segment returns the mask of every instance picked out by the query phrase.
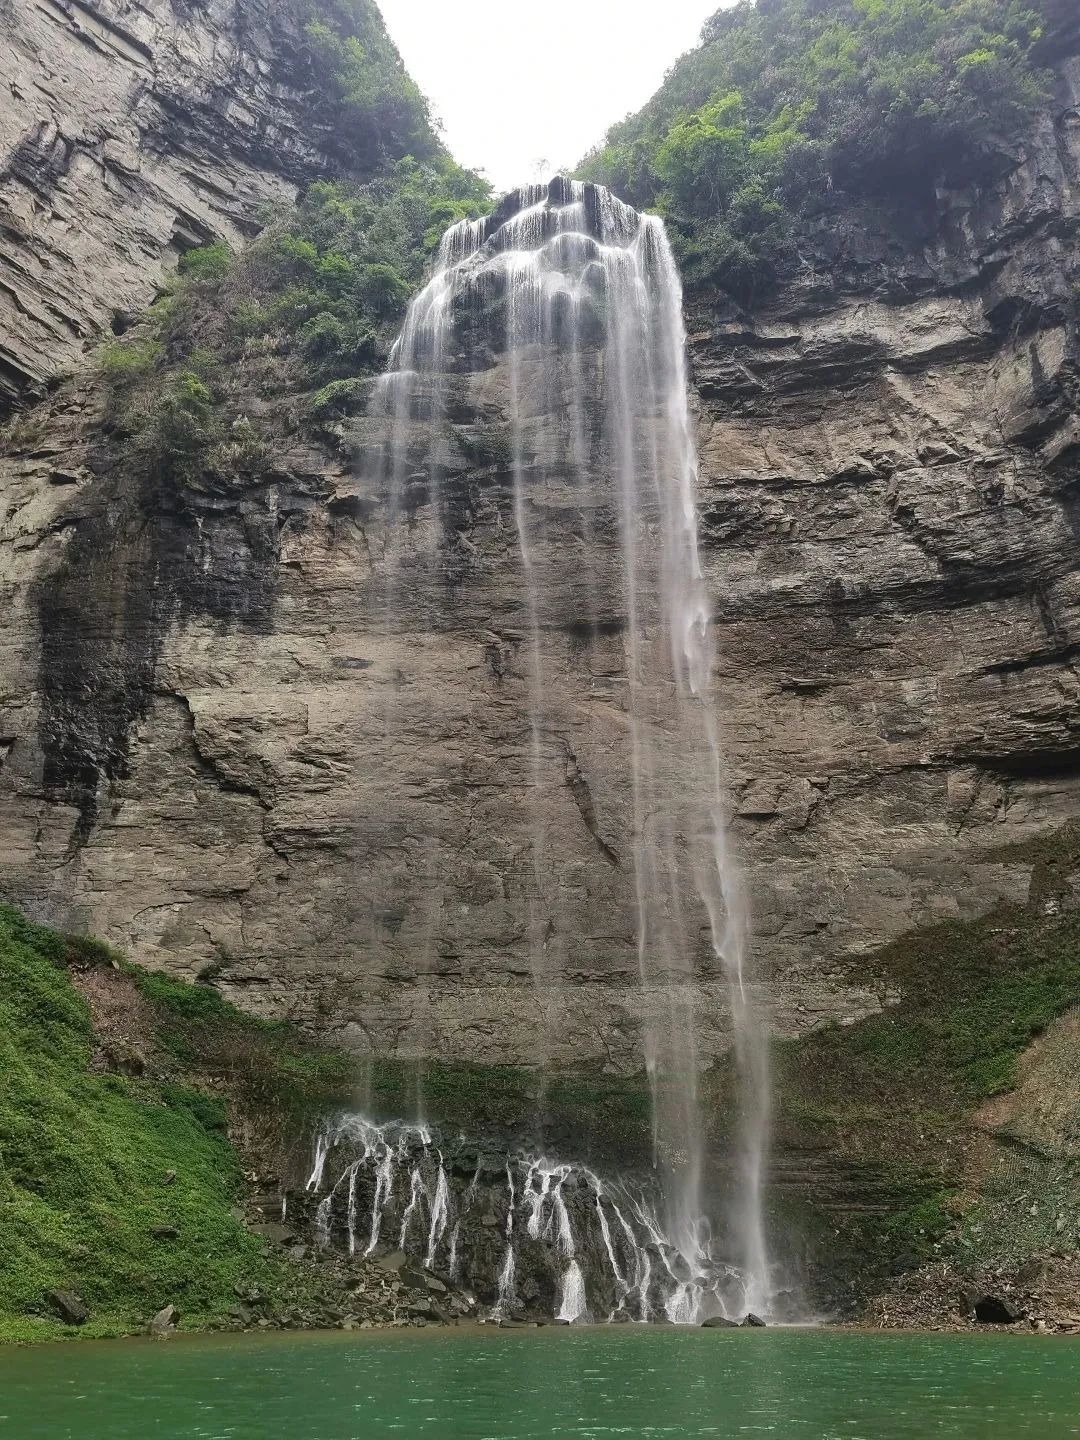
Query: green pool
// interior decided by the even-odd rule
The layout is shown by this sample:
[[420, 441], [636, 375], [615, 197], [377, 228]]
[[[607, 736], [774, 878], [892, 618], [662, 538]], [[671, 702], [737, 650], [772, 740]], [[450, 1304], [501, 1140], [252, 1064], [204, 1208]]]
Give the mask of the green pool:
[[682, 1331], [648, 1328], [506, 1331], [491, 1330], [372, 1332], [326, 1335], [176, 1339], [167, 1343], [111, 1342], [0, 1350], [0, 1436], [20, 1440], [180, 1440], [379, 1440], [383, 1437], [438, 1437], [442, 1440], [530, 1440], [534, 1437], [772, 1437], [776, 1440], [972, 1440], [1024, 1436], [1048, 1440], [1080, 1435], [1080, 1345], [1069, 1340], [1003, 1335], [875, 1335], [821, 1331]]

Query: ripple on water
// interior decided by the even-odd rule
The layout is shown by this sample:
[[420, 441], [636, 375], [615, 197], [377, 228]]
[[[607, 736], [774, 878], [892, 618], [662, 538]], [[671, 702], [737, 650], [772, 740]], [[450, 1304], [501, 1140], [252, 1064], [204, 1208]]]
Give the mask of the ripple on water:
[[160, 1345], [118, 1342], [0, 1352], [1, 1440], [179, 1440], [370, 1440], [399, 1435], [456, 1440], [603, 1440], [619, 1436], [687, 1440], [716, 1436], [781, 1436], [788, 1440], [1059, 1440], [1080, 1436], [1077, 1402], [1080, 1348], [1068, 1340], [998, 1336], [864, 1335], [822, 1331], [689, 1331], [621, 1328], [583, 1330], [420, 1332], [336, 1336], [206, 1337]]

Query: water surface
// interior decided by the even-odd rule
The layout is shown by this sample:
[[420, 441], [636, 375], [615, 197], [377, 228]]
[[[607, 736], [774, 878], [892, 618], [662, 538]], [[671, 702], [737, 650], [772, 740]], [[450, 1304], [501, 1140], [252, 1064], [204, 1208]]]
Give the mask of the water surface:
[[375, 1440], [436, 1436], [443, 1440], [533, 1440], [539, 1437], [771, 1437], [792, 1440], [957, 1440], [1035, 1436], [1042, 1440], [1080, 1436], [1080, 1346], [1067, 1339], [1015, 1336], [864, 1334], [818, 1331], [711, 1331], [621, 1327], [502, 1332], [494, 1329], [184, 1338], [167, 1342], [92, 1342], [0, 1351], [0, 1437], [27, 1440]]

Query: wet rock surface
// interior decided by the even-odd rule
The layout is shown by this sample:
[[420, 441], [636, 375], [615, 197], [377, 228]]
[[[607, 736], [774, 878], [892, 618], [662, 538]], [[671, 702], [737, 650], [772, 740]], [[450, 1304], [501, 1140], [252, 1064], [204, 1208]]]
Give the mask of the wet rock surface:
[[[361, 1329], [455, 1324], [483, 1319], [486, 1311], [472, 1292], [443, 1275], [424, 1269], [422, 1261], [382, 1244], [372, 1254], [350, 1253], [346, 1247], [318, 1245], [315, 1238], [312, 1206], [301, 1192], [255, 1189], [249, 1202], [248, 1230], [267, 1241], [267, 1254], [286, 1260], [292, 1279], [279, 1294], [270, 1295], [261, 1290], [240, 1284], [225, 1329]], [[283, 1199], [287, 1205], [288, 1220], [266, 1218], [281, 1215]]]

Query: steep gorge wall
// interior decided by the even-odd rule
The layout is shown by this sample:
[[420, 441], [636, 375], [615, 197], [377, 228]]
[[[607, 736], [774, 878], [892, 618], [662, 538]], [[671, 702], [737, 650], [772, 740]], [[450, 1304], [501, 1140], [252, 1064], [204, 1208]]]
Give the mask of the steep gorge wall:
[[39, 398], [52, 382], [76, 368], [88, 344], [114, 324], [119, 329], [145, 308], [180, 252], [219, 237], [237, 245], [258, 231], [268, 214], [294, 200], [297, 185], [344, 161], [339, 143], [321, 105], [300, 44], [301, 6], [262, 0], [11, 0], [0, 8], [0, 82], [5, 97], [0, 126], [0, 416], [18, 402]]
[[[0, 582], [12, 621], [0, 641], [0, 827], [5, 893], [54, 923], [91, 929], [146, 962], [191, 977], [209, 968], [230, 998], [265, 1014], [286, 1014], [363, 1050], [530, 1064], [545, 1047], [559, 1063], [626, 1071], [641, 1062], [624, 742], [622, 617], [615, 599], [601, 600], [595, 632], [583, 624], [598, 577], [570, 559], [562, 609], [542, 630], [551, 722], [541, 737], [539, 802], [550, 843], [541, 877], [532, 865], [528, 631], [507, 458], [507, 373], [494, 358], [459, 378], [445, 441], [449, 474], [439, 515], [419, 459], [405, 515], [392, 527], [390, 498], [366, 462], [373, 432], [362, 418], [302, 431], [242, 486], [203, 483], [188, 496], [180, 543], [174, 515], [135, 495], [103, 433], [95, 379], [77, 380], [27, 420], [3, 459]], [[1001, 849], [1054, 829], [1076, 814], [1078, 771], [1075, 346], [1080, 70], [1068, 60], [1035, 144], [999, 182], [980, 191], [944, 194], [901, 235], [837, 199], [801, 243], [802, 268], [776, 300], [749, 317], [718, 297], [691, 296], [688, 311], [701, 447], [701, 529], [719, 636], [718, 692], [733, 800], [734, 840], [752, 891], [755, 983], [778, 1034], [868, 1013], [886, 997], [847, 981], [841, 961], [936, 918], [982, 914], [998, 899], [1027, 899], [1032, 863]], [[605, 525], [553, 470], [529, 495], [552, 552], [576, 558]], [[723, 991], [702, 930], [699, 953], [705, 1059], [728, 1045]], [[539, 997], [532, 979], [538, 906], [548, 983]], [[534, 387], [535, 413], [558, 414], [567, 400]], [[388, 624], [387, 529], [399, 601]], [[126, 304], [153, 285], [140, 267]]]
[[1077, 235], [1080, 169], [1080, 63], [1061, 64], [1053, 109], [1041, 116], [1032, 146], [996, 185], [940, 194], [898, 234], [894, 221], [834, 199], [800, 242], [800, 268], [777, 301], [750, 317], [699, 299], [691, 308], [692, 354], [701, 407], [702, 524], [715, 596], [721, 673], [742, 851], [754, 882], [758, 954], [780, 975], [802, 974], [933, 920], [972, 916], [1000, 900], [1027, 900], [1029, 870], [995, 852], [1075, 818], [1080, 780], [1080, 690], [1076, 665], [1080, 595], [1076, 561], [1080, 427], [1077, 417]]

